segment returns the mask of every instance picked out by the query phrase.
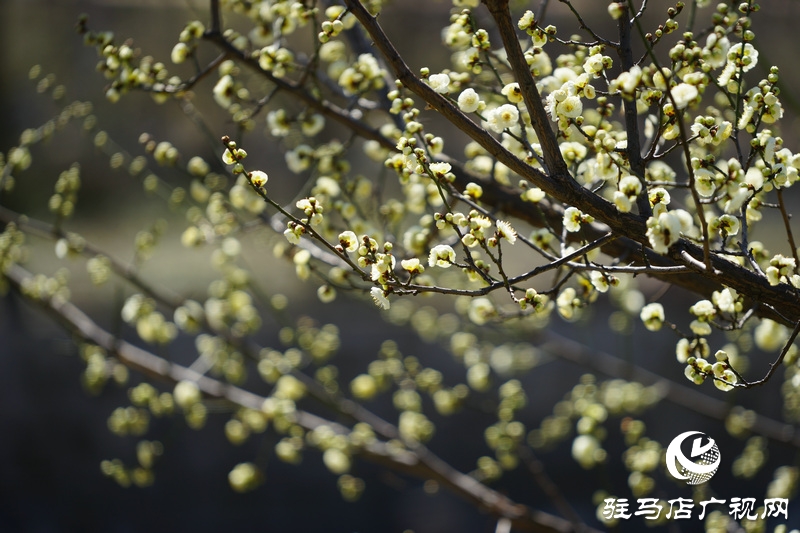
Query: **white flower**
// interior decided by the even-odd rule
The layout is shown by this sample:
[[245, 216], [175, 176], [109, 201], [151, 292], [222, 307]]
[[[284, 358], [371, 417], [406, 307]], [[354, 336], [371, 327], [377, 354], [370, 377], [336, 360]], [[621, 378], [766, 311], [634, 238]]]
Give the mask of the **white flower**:
[[226, 148], [226, 149], [223, 153], [222, 158], [223, 162], [228, 165], [232, 165], [236, 163], [236, 160], [230, 150]]
[[480, 107], [481, 101], [477, 92], [473, 88], [468, 88], [461, 92], [458, 98], [458, 104], [461, 111], [465, 113], [471, 113], [476, 111]]
[[679, 217], [671, 212], [664, 212], [657, 217], [650, 217], [647, 222], [647, 236], [654, 251], [661, 254], [666, 254], [670, 246], [680, 239], [681, 227], [681, 221]]
[[338, 475], [347, 473], [350, 469], [351, 465], [350, 457], [341, 450], [337, 448], [328, 448], [323, 454], [323, 462], [328, 469], [333, 473]]
[[370, 295], [372, 298], [376, 306], [385, 310], [388, 310], [390, 307], [390, 302], [386, 296], [383, 290], [377, 287], [373, 287], [370, 291]]
[[771, 352], [779, 350], [784, 344], [788, 336], [788, 330], [783, 326], [769, 319], [762, 319], [761, 323], [755, 328], [754, 337], [756, 344], [760, 349], [766, 352]]
[[641, 181], [635, 176], [625, 176], [620, 181], [619, 186], [619, 190], [614, 193], [614, 201], [620, 212], [630, 212], [632, 205], [632, 203], [640, 193], [642, 189]]
[[[734, 193], [730, 193], [730, 198], [724, 205], [724, 211], [729, 214], [734, 213], [738, 213], [744, 202], [750, 198], [753, 193], [751, 190], [741, 185]], [[748, 207], [748, 218], [750, 214], [750, 207]]]
[[671, 200], [670, 194], [667, 190], [662, 187], [657, 187], [650, 190], [648, 197], [650, 202], [651, 206], [655, 206], [655, 204], [660, 203], [665, 206], [669, 204]]
[[714, 68], [718, 68], [725, 65], [727, 57], [727, 53], [730, 48], [730, 42], [727, 37], [719, 37], [716, 33], [712, 33], [707, 37], [706, 44], [703, 50], [705, 62]]
[[198, 386], [195, 382], [184, 380], [177, 383], [173, 391], [173, 396], [176, 404], [183, 409], [187, 410], [200, 401], [202, 398], [200, 390]]
[[679, 363], [685, 364], [688, 358], [691, 354], [691, 347], [688, 340], [685, 338], [681, 338], [676, 345], [676, 357]]
[[[598, 457], [602, 455], [602, 449], [599, 440], [593, 435], [584, 434], [576, 437], [572, 444], [571, 452], [573, 457], [583, 468], [588, 469], [592, 468], [598, 463]], [[619, 5], [615, 3], [610, 5], [609, 12], [611, 7]], [[617, 13], [613, 11], [612, 16]]]
[[448, 245], [440, 244], [431, 249], [429, 256], [429, 266], [438, 266], [444, 268], [449, 268], [455, 259], [455, 251]]
[[599, 271], [592, 271], [590, 274], [590, 280], [593, 286], [598, 292], [605, 293], [608, 291], [611, 283], [615, 283], [618, 281], [611, 276], [604, 274]]
[[341, 41], [330, 41], [321, 45], [319, 52], [319, 55], [322, 60], [326, 62], [332, 62], [345, 59], [346, 55], [346, 45]]
[[349, 252], [353, 252], [357, 250], [359, 246], [359, 242], [356, 234], [352, 231], [345, 231], [339, 234], [339, 243], [345, 250]]
[[729, 369], [725, 369], [719, 377], [722, 381], [715, 379], [714, 384], [717, 388], [723, 391], [728, 391], [733, 389], [738, 380], [737, 376]]
[[323, 116], [319, 114], [310, 114], [303, 118], [301, 122], [301, 130], [304, 135], [308, 137], [312, 137], [318, 134], [325, 126], [325, 120]]
[[711, 227], [712, 230], [716, 230], [724, 237], [738, 234], [740, 224], [738, 218], [735, 217], [729, 214], [724, 214], [712, 222]]
[[452, 168], [450, 164], [445, 162], [437, 162], [435, 163], [431, 163], [429, 167], [431, 172], [435, 177], [440, 179], [445, 177], [446, 175]]
[[565, 210], [563, 217], [563, 223], [567, 231], [573, 233], [579, 231], [582, 223], [587, 222], [591, 223], [593, 220], [592, 216], [585, 215], [578, 209], [574, 207], [570, 207]]
[[583, 67], [584, 71], [595, 76], [599, 74], [604, 68], [603, 63], [603, 55], [598, 52], [588, 57], [584, 62]]
[[519, 103], [523, 101], [522, 93], [518, 83], [514, 82], [515, 83], [510, 83], [504, 86], [500, 93], [507, 97], [509, 102], [514, 103]]
[[698, 96], [698, 91], [696, 86], [685, 83], [680, 83], [671, 89], [671, 93], [675, 103], [676, 108], [680, 110], [684, 108]]
[[739, 129], [745, 129], [748, 123], [752, 120], [756, 110], [752, 105], [745, 105], [739, 121], [737, 125]]
[[264, 186], [268, 180], [268, 175], [262, 171], [257, 170], [250, 173], [250, 180], [252, 184], [256, 187], [260, 188]]
[[376, 262], [372, 264], [371, 274], [371, 278], [373, 281], [377, 281], [394, 269], [396, 262], [395, 257], [391, 254], [384, 254], [378, 253], [376, 256]]
[[695, 188], [699, 195], [707, 198], [713, 196], [716, 189], [716, 175], [712, 170], [705, 168], [699, 168], [694, 171], [694, 182]]
[[440, 94], [447, 94], [449, 91], [450, 78], [447, 74], [442, 73], [431, 75], [428, 79], [428, 83], [431, 88], [436, 92]]
[[631, 198], [627, 196], [623, 193], [619, 191], [615, 191], [613, 195], [613, 199], [615, 204], [617, 208], [620, 212], [625, 213], [630, 212], [632, 208], [632, 203]]
[[555, 108], [557, 115], [569, 118], [575, 118], [581, 115], [583, 109], [581, 100], [576, 94], [571, 96], [568, 96], [562, 101], [557, 104]]
[[614, 20], [618, 20], [625, 12], [625, 8], [626, 6], [624, 2], [613, 2], [609, 4], [607, 9], [609, 14]]
[[752, 44], [748, 43], [744, 44], [744, 51], [742, 48], [742, 43], [737, 43], [729, 48], [727, 55], [727, 59], [729, 63], [741, 68], [745, 73], [755, 67], [758, 61], [758, 52]]
[[411, 259], [401, 260], [401, 267], [405, 270], [412, 274], [417, 273], [422, 273], [425, 269], [418, 258], [409, 258]]
[[317, 295], [319, 299], [322, 303], [329, 303], [333, 301], [336, 297], [336, 289], [327, 284], [319, 287], [317, 291]]
[[494, 306], [488, 298], [481, 297], [479, 298], [475, 298], [471, 303], [468, 312], [469, 319], [476, 325], [483, 325], [491, 318], [497, 314]]
[[632, 197], [636, 197], [641, 193], [642, 187], [641, 181], [635, 176], [629, 176], [631, 175], [623, 177], [620, 181], [619, 186], [619, 191], [627, 196]]
[[701, 336], [706, 336], [711, 334], [712, 330], [710, 325], [706, 322], [698, 320], [695, 320], [690, 323], [690, 328], [694, 334]]
[[171, 54], [171, 59], [174, 64], [179, 64], [184, 62], [191, 51], [187, 44], [182, 42], [178, 42], [173, 48]]
[[706, 299], [696, 302], [694, 305], [690, 307], [689, 311], [698, 318], [709, 319], [714, 317], [716, 313], [715, 307], [711, 301]]
[[287, 228], [284, 232], [284, 235], [288, 242], [295, 245], [300, 243], [300, 234], [291, 228]]
[[569, 162], [583, 160], [587, 154], [587, 148], [583, 144], [576, 142], [560, 142], [559, 148], [565, 160]]
[[633, 95], [641, 80], [642, 74], [642, 69], [638, 66], [633, 66], [629, 71], [623, 72], [614, 80], [611, 83], [611, 88], [614, 89], [619, 90], [628, 95]]
[[726, 288], [721, 291], [714, 291], [712, 295], [712, 300], [715, 306], [719, 308], [722, 312], [733, 313], [736, 311], [736, 306], [737, 294], [735, 290], [730, 288]]
[[536, 203], [540, 201], [546, 197], [546, 193], [537, 187], [532, 187], [524, 192], [521, 196], [523, 200], [531, 202]]
[[508, 241], [512, 245], [516, 242], [517, 238], [517, 233], [511, 225], [511, 224], [505, 221], [499, 220], [496, 223], [497, 231], [500, 236]]
[[284, 137], [290, 133], [290, 124], [285, 110], [283, 108], [271, 111], [267, 115], [267, 123], [268, 129], [273, 136], [278, 137]]
[[766, 269], [766, 273], [767, 279], [771, 286], [776, 286], [780, 284], [781, 279], [779, 270], [775, 266], [771, 266]]
[[234, 79], [229, 75], [225, 75], [217, 82], [213, 89], [213, 96], [218, 105], [226, 109], [232, 104], [232, 98], [234, 91]]
[[478, 183], [470, 182], [466, 185], [464, 193], [474, 199], [478, 199], [482, 196], [483, 192], [482, 188]]
[[285, 160], [290, 171], [297, 174], [309, 168], [313, 160], [313, 150], [308, 144], [301, 144], [294, 149], [286, 152], [285, 155]]
[[576, 297], [576, 292], [574, 288], [568, 287], [560, 293], [556, 301], [559, 314], [564, 318], [568, 320], [572, 319], [574, 316], [576, 308], [580, 305], [580, 301]]
[[640, 313], [640, 317], [646, 328], [650, 331], [656, 331], [660, 330], [663, 324], [665, 317], [663, 306], [659, 303], [652, 303], [643, 307]]
[[548, 114], [553, 121], [558, 121], [558, 116], [556, 110], [556, 108], [560, 100], [566, 98], [566, 95], [564, 91], [560, 89], [557, 89], [549, 94], [546, 98], [546, 102], [545, 109]]
[[489, 127], [498, 134], [506, 129], [514, 127], [518, 123], [519, 113], [517, 107], [511, 104], [505, 104], [490, 112], [488, 118]]

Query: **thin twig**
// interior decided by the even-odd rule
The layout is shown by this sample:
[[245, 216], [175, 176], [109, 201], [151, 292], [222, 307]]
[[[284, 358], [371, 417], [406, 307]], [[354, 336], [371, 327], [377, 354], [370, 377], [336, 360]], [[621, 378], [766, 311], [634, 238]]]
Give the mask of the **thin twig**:
[[774, 362], [770, 363], [770, 368], [766, 375], [762, 379], [752, 382], [737, 383], [735, 386], [743, 388], [751, 388], [765, 384], [772, 376], [781, 365], [785, 357], [792, 346], [795, 339], [800, 332], [800, 322], [798, 322], [792, 331], [789, 338], [785, 343], [783, 348], [777, 359]]
[[536, 482], [560, 513], [571, 522], [575, 531], [578, 532], [586, 531], [588, 527], [582, 520], [570, 503], [564, 496], [556, 483], [547, 474], [544, 464], [536, 455], [530, 446], [517, 446], [517, 450], [521, 458]]
[[780, 212], [781, 212], [785, 228], [791, 251], [795, 262], [794, 271], [796, 274], [800, 268], [800, 260], [798, 257], [797, 247], [794, 239], [790, 221], [790, 215], [787, 213], [783, 194], [783, 190], [781, 187], [777, 187], [777, 195]]
[[[683, 385], [669, 380], [658, 374], [601, 351], [586, 346], [578, 342], [555, 333], [551, 328], [545, 331], [546, 342], [538, 347], [542, 351], [603, 375], [633, 380], [642, 384], [655, 386], [664, 400], [715, 420], [725, 421], [734, 408], [730, 403], [702, 393], [694, 386]], [[756, 413], [749, 429], [755, 433], [800, 449], [800, 431], [791, 425]], [[777, 361], [773, 368], [780, 366]]]
[[570, 10], [576, 18], [581, 28], [588, 32], [597, 42], [604, 44], [612, 48], [617, 48], [619, 44], [604, 38], [603, 38], [594, 32], [583, 19], [581, 16], [569, 0], [558, 0], [562, 3], [567, 5]]

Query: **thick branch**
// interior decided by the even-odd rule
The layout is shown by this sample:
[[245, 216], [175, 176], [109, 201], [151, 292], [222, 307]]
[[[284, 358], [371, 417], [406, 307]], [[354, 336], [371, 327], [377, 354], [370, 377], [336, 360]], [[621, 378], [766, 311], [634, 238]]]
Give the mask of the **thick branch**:
[[484, 0], [499, 30], [510, 65], [520, 86], [525, 104], [530, 114], [533, 128], [537, 135], [543, 151], [543, 156], [549, 173], [558, 180], [572, 180], [569, 176], [567, 166], [561, 154], [557, 138], [551, 127], [550, 121], [523, 53], [508, 8], [508, 0]]
[[[650, 248], [644, 217], [618, 211], [615, 206], [565, 176], [548, 175], [522, 161], [501, 145], [499, 141], [465, 115], [448, 100], [417, 78], [402, 59], [376, 20], [358, 0], [345, 0], [348, 7], [371, 36], [375, 44], [404, 86], [418, 96], [515, 173], [539, 187], [548, 195], [566, 205], [573, 206], [604, 223], [595, 226], [588, 238], [597, 238], [609, 230], [624, 238], [614, 241], [619, 247], [603, 248], [604, 252], [614, 250], [620, 252], [616, 257], [633, 260], [636, 264], [646, 264], [640, 248]], [[749, 301], [757, 306], [757, 314], [793, 327], [800, 318], [800, 299], [793, 288], [786, 284], [772, 288], [764, 277], [728, 260], [712, 255], [709, 259], [712, 269], [705, 268], [705, 255], [702, 247], [684, 239], [674, 245], [666, 256], [660, 256], [648, 250], [647, 259], [661, 266], [683, 265], [695, 271], [697, 276], [678, 277], [670, 282], [706, 296], [722, 287], [721, 282], [747, 297]], [[527, 220], [531, 217], [523, 214], [520, 218]]]
[[[635, 98], [628, 99], [624, 97], [623, 102], [627, 136], [627, 145], [626, 150], [631, 170], [639, 180], [643, 188], [637, 199], [637, 206], [640, 214], [649, 217], [652, 213], [648, 197], [647, 184], [645, 180], [645, 163], [641, 153], [639, 129]], [[626, 5], [623, 4], [623, 14], [618, 21], [620, 44], [618, 51], [624, 71], [629, 71], [634, 65], [631, 40], [631, 26]]]

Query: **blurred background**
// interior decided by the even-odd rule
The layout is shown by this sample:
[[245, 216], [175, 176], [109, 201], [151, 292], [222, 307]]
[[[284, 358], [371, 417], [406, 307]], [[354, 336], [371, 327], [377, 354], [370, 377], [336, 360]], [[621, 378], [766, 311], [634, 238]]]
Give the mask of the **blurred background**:
[[[269, 432], [235, 448], [225, 439], [223, 427], [230, 413], [212, 413], [202, 431], [190, 430], [180, 417], [153, 420], [146, 438], [162, 441], [165, 452], [155, 468], [155, 485], [145, 488], [123, 488], [101, 474], [100, 461], [115, 458], [134, 463], [137, 437], [117, 437], [105, 428], [114, 408], [128, 404], [127, 388], [108, 384], [98, 396], [87, 395], [79, 382], [84, 367], [68, 334], [12, 293], [0, 300], [0, 532], [283, 531], [490, 532], [497, 526], [493, 519], [442, 490], [356, 460], [353, 474], [365, 479], [367, 489], [358, 503], [344, 503], [318, 452], [308, 450], [300, 467], [284, 465], [270, 454], [277, 438]], [[59, 112], [61, 104], [74, 100], [93, 101], [99, 125], [116, 143], [135, 156], [144, 153], [137, 140], [145, 131], [158, 140], [171, 140], [185, 156], [200, 155], [218, 163], [219, 149], [172, 103], [156, 106], [146, 94], [129, 94], [114, 106], [103, 99], [105, 80], [95, 72], [96, 54], [73, 29], [79, 15], [87, 12], [91, 29], [113, 30], [120, 41], [130, 36], [143, 51], [167, 62], [171, 48], [188, 19], [206, 20], [205, 1], [87, 1], [1, 0], [0, 5], [0, 152], [16, 145], [23, 130], [41, 125]], [[201, 298], [214, 274], [205, 251], [187, 251], [179, 245], [183, 219], [144, 193], [140, 182], [109, 166], [107, 157], [93, 147], [92, 138], [75, 123], [32, 150], [34, 165], [18, 178], [14, 193], [2, 197], [3, 205], [50, 221], [46, 203], [58, 174], [79, 160], [83, 182], [77, 213], [66, 228], [82, 233], [120, 259], [131, 260], [135, 235], [162, 217], [169, 225], [153, 259], [145, 265], [141, 274], [187, 297]], [[343, 343], [333, 363], [339, 365], [342, 384], [363, 371], [385, 340], [394, 339], [401, 351], [441, 370], [452, 383], [463, 381], [464, 369], [436, 342], [421, 341], [408, 327], [388, 323], [365, 302], [340, 296], [334, 307], [318, 305], [314, 286], [298, 283], [292, 267], [271, 258], [270, 248], [253, 239], [251, 261], [264, 276], [257, 281], [265, 294], [288, 296], [290, 317], [308, 314], [319, 323], [336, 323]], [[666, 402], [642, 415], [650, 437], [666, 445], [678, 432], [700, 430], [718, 439], [724, 465], [711, 484], [723, 495], [762, 498], [776, 465], [797, 464], [796, 448], [771, 443], [766, 467], [750, 481], [732, 477], [731, 464], [746, 442], [728, 437], [723, 423]], [[607, 318], [612, 309], [598, 307], [577, 325], [553, 319], [551, 331], [651, 370], [683, 385], [682, 367], [674, 362], [674, 337], [667, 332], [645, 335], [639, 324], [623, 335], [610, 332]], [[593, 494], [598, 487], [619, 495], [630, 494], [620, 456], [625, 448], [613, 419], [606, 446], [609, 463], [586, 472], [570, 456], [570, 440], [540, 457], [570, 503], [595, 528]], [[381, 18], [413, 68], [446, 66], [448, 54], [436, 52], [437, 36], [447, 17], [449, 3], [417, 0], [392, 4]], [[800, 4], [787, 0], [764, 0], [756, 26], [764, 64], [779, 64], [786, 88], [799, 86], [791, 42]], [[558, 358], [555, 352], [522, 379], [530, 402], [521, 415], [528, 429], [537, 427], [588, 370]], [[429, 447], [463, 472], [472, 470], [477, 457], [490, 453], [481, 434], [493, 416], [478, 413], [447, 418], [432, 416], [438, 430]], [[96, 291], [78, 268], [71, 283], [74, 300], [107, 325], [113, 323], [120, 297], [113, 288]], [[711, 398], [747, 407], [779, 420], [781, 374], [761, 390], [724, 395], [709, 384], [701, 390]], [[556, 511], [529, 474], [519, 468], [497, 483], [514, 499], [551, 512]], [[236, 463], [256, 460], [265, 470], [265, 484], [249, 494], [234, 493], [226, 476]], [[27, 73], [35, 64], [67, 88], [61, 103], [39, 93]], [[32, 263], [50, 275], [59, 267], [50, 242], [35, 241], [32, 248]], [[270, 186], [288, 201], [299, 186], [270, 171]], [[253, 162], [266, 166], [281, 152], [267, 141], [251, 153]], [[674, 289], [662, 300], [668, 308], [684, 309], [695, 299]], [[224, 114], [211, 105], [207, 118], [217, 136], [228, 133]], [[661, 479], [667, 499], [690, 496], [688, 488]], [[781, 133], [790, 148], [797, 146], [797, 119], [789, 119]], [[278, 319], [265, 325], [262, 344], [278, 346]], [[552, 2], [547, 15], [553, 25], [568, 20], [560, 3]], [[385, 398], [367, 406], [393, 421], [391, 403]], [[585, 7], [588, 19], [605, 20], [605, 3]], [[163, 169], [162, 179], [186, 187], [186, 177]], [[667, 2], [651, 2], [654, 22], [666, 17], [656, 10]], [[793, 114], [793, 95], [784, 93], [784, 106]], [[639, 523], [621, 523], [621, 531], [638, 531]], [[697, 531], [695, 522], [669, 531]], [[647, 295], [660, 291], [660, 284], [645, 285]], [[751, 359], [751, 366], [766, 369], [766, 360]], [[530, 340], [534, 345], [549, 338], [536, 334]], [[769, 241], [769, 229], [756, 238]], [[212, 79], [197, 92], [212, 89]], [[793, 503], [789, 517], [800, 512]], [[130, 385], [142, 378], [132, 373]]]

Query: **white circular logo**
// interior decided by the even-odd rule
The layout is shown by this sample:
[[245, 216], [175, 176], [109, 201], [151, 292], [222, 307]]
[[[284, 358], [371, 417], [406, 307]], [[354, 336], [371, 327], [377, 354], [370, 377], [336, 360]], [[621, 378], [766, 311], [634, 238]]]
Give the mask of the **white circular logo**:
[[[667, 449], [666, 460], [667, 469], [671, 475], [677, 479], [686, 481], [688, 485], [697, 485], [707, 481], [717, 472], [721, 459], [720, 453], [715, 441], [703, 433], [696, 431], [688, 431], [679, 435], [672, 440]], [[684, 442], [692, 436], [696, 436], [691, 445], [691, 450], [688, 459], [681, 448]]]

